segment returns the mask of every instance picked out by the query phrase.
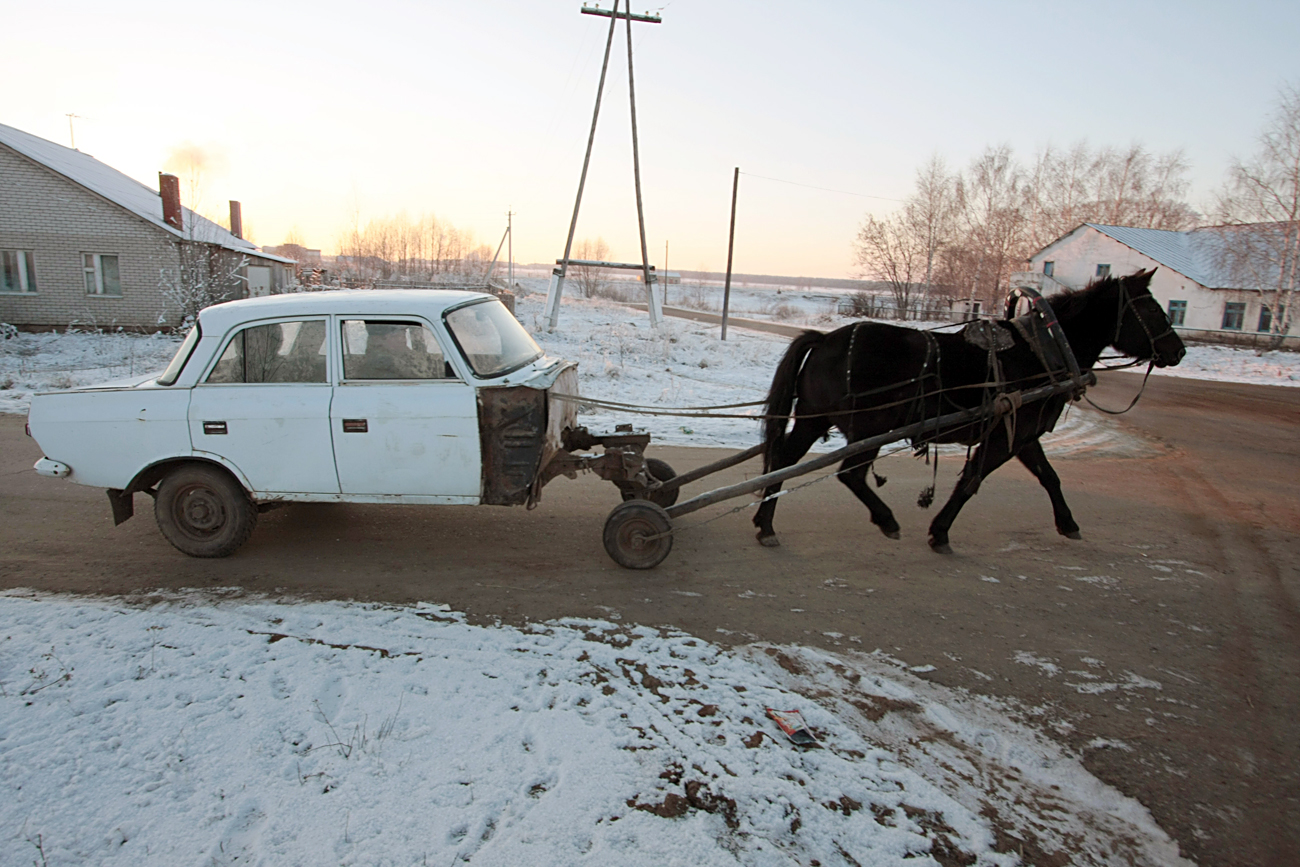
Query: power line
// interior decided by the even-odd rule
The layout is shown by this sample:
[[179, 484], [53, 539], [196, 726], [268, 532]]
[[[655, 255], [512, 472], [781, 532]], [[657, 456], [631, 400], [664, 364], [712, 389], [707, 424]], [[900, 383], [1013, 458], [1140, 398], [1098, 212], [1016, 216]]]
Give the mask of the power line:
[[903, 200], [829, 188], [792, 181], [757, 175], [749, 172], [741, 172], [746, 176], [813, 189], [834, 193], [893, 202], [903, 202]]

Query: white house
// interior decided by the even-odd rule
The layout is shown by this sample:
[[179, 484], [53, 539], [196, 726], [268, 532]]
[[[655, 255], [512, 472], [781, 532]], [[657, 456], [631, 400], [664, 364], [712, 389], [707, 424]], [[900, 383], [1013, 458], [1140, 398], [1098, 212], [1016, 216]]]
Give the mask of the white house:
[[160, 174], [160, 189], [151, 188], [84, 154], [0, 123], [0, 321], [31, 329], [59, 328], [77, 324], [99, 327], [139, 329], [178, 324], [184, 314], [178, 303], [199, 282], [208, 301], [273, 293], [293, 281], [293, 260], [263, 252], [241, 237], [239, 203], [231, 202], [232, 232], [181, 205], [177, 178]]
[[[1270, 330], [1274, 312], [1260, 292], [1237, 288], [1223, 261], [1224, 238], [1223, 229], [1207, 228], [1182, 232], [1085, 223], [1033, 254], [1029, 260], [1030, 270], [1013, 275], [1012, 286], [1032, 286], [1047, 294], [1066, 288], [1081, 288], [1094, 279], [1110, 275], [1121, 276], [1156, 267], [1150, 289], [1181, 333], [1192, 332], [1194, 336], [1231, 342], [1251, 342]], [[1300, 349], [1300, 338], [1293, 323], [1286, 346]]]

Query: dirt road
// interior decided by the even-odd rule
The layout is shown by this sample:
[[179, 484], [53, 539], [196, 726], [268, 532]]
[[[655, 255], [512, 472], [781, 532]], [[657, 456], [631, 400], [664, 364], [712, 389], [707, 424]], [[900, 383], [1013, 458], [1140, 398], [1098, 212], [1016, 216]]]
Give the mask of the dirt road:
[[[1146, 804], [1187, 856], [1207, 865], [1294, 865], [1300, 842], [1300, 390], [1155, 379], [1139, 406], [1117, 424], [1149, 442], [1141, 457], [1082, 455], [1054, 461], [1085, 540], [1071, 542], [1054, 534], [1046, 495], [1018, 464], [993, 475], [954, 526], [951, 558], [932, 554], [924, 543], [930, 513], [912, 506], [931, 471], [909, 456], [882, 461], [886, 497], [904, 528], [901, 542], [883, 538], [845, 488], [831, 480], [783, 498], [775, 520], [783, 547], [767, 550], [754, 542], [749, 509], [697, 526], [726, 508], [687, 516], [669, 559], [650, 574], [615, 567], [601, 548], [600, 530], [617, 492], [593, 477], [553, 482], [537, 510], [300, 505], [265, 514], [249, 545], [227, 561], [191, 561], [167, 546], [154, 526], [147, 498], [137, 494], [137, 518], [114, 529], [103, 492], [34, 476], [35, 444], [22, 435], [22, 418], [0, 416], [0, 586], [114, 594], [183, 587], [234, 587], [246, 591], [399, 602], [438, 600], [488, 622], [589, 615], [679, 628], [726, 644], [758, 640], [884, 651], [913, 665], [935, 665], [924, 677], [946, 685], [1019, 701], [1039, 724], [1078, 751], [1093, 774]], [[1089, 395], [1106, 406], [1123, 406], [1140, 381], [1134, 375], [1110, 374]], [[662, 448], [655, 453], [682, 470], [714, 460], [719, 452]], [[939, 496], [950, 490], [961, 460], [945, 459], [940, 465]], [[713, 478], [707, 487], [736, 481], [759, 470], [750, 464]]]

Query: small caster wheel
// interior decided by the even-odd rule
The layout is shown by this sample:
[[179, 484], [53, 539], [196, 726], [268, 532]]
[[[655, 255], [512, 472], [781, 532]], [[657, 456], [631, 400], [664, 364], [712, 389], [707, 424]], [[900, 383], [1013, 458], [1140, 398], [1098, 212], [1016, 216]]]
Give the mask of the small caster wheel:
[[663, 508], [647, 500], [633, 499], [622, 503], [613, 509], [607, 519], [603, 533], [603, 540], [606, 551], [617, 564], [630, 569], [650, 569], [662, 562], [672, 549], [673, 540], [671, 520]]

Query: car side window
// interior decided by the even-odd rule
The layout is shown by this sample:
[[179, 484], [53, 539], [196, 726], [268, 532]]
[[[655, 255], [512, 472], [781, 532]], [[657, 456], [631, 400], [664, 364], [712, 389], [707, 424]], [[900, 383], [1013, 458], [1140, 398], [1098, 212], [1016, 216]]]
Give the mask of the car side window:
[[343, 367], [345, 380], [434, 380], [455, 378], [455, 373], [446, 361], [436, 337], [428, 326], [422, 323], [386, 320], [344, 320], [342, 325]]
[[205, 381], [209, 383], [327, 383], [326, 321], [322, 320], [307, 320], [252, 326], [241, 330], [231, 340]]

